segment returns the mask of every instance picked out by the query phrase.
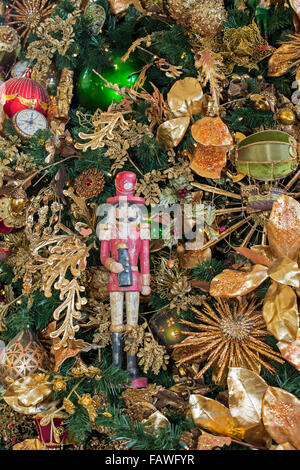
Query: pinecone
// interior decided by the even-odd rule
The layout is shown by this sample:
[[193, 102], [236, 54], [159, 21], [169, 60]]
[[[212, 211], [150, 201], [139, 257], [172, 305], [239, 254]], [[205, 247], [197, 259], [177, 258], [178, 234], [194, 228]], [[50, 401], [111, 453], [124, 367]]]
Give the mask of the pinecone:
[[213, 36], [221, 29], [223, 23], [226, 19], [227, 15], [223, 0], [167, 0], [168, 9], [171, 16], [175, 20], [190, 32], [198, 36], [204, 36], [208, 37]]

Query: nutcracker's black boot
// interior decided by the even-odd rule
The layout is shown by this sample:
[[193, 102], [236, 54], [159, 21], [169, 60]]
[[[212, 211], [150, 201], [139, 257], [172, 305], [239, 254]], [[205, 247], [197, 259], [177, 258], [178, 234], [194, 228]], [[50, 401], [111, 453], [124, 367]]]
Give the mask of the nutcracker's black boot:
[[[127, 351], [127, 370], [131, 378], [132, 379], [136, 379], [138, 376], [138, 374], [136, 366], [136, 356], [134, 355], [130, 355], [129, 351], [128, 353]], [[127, 343], [133, 340], [131, 339], [133, 338], [127, 337], [127, 338]]]
[[112, 332], [112, 348], [113, 364], [121, 369], [122, 367], [122, 333], [120, 332]]
[[132, 379], [136, 379], [138, 376], [138, 372], [136, 366], [136, 356], [134, 355], [130, 355], [128, 352], [127, 354], [127, 370], [131, 378]]

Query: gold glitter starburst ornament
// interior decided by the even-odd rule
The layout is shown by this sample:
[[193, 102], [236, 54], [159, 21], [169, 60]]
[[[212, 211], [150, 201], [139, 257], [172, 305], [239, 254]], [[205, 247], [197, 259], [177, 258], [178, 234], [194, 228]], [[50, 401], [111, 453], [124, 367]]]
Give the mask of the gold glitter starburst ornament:
[[16, 28], [20, 33], [21, 38], [25, 37], [24, 38], [24, 43], [26, 43], [28, 37], [31, 32], [35, 32], [40, 24], [48, 17], [49, 17], [54, 10], [55, 6], [54, 4], [47, 5], [48, 0], [21, 0], [23, 1], [15, 0], [12, 6], [13, 10], [10, 14], [8, 24]]
[[268, 362], [268, 358], [283, 364], [278, 353], [274, 352], [272, 348], [263, 341], [268, 334], [261, 312], [257, 312], [257, 304], [254, 300], [242, 303], [236, 300], [232, 303], [219, 299], [213, 307], [204, 301], [202, 311], [192, 307], [196, 317], [201, 323], [194, 323], [182, 320], [183, 324], [191, 327], [196, 331], [182, 331], [182, 333], [189, 336], [182, 343], [174, 345], [173, 356], [178, 365], [188, 362], [207, 361], [205, 366], [196, 374], [195, 379], [200, 378], [211, 366], [213, 369], [213, 379], [216, 384], [224, 384], [230, 367], [243, 367], [259, 373], [261, 365], [270, 372], [277, 370]]
[[167, 4], [169, 12], [173, 19], [184, 27], [190, 32], [198, 36], [211, 37], [216, 35], [220, 30], [227, 16], [223, 0], [167, 0]]

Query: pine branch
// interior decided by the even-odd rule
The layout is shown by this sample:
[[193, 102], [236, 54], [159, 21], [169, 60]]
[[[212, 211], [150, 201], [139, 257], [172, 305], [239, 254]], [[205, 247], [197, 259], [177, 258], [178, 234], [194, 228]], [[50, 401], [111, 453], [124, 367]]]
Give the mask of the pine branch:
[[195, 280], [202, 281], [211, 282], [214, 277], [221, 273], [224, 269], [224, 263], [223, 261], [219, 261], [213, 258], [210, 260], [205, 260], [196, 267], [192, 269], [192, 276]]

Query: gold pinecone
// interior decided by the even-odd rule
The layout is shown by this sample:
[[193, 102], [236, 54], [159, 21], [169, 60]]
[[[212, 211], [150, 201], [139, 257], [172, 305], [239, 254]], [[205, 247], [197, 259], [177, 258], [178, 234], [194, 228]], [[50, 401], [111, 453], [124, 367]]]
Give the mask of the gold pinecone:
[[168, 9], [171, 16], [175, 20], [190, 32], [198, 36], [207, 36], [205, 37], [214, 36], [220, 30], [227, 16], [227, 15], [223, 0], [167, 0]]

